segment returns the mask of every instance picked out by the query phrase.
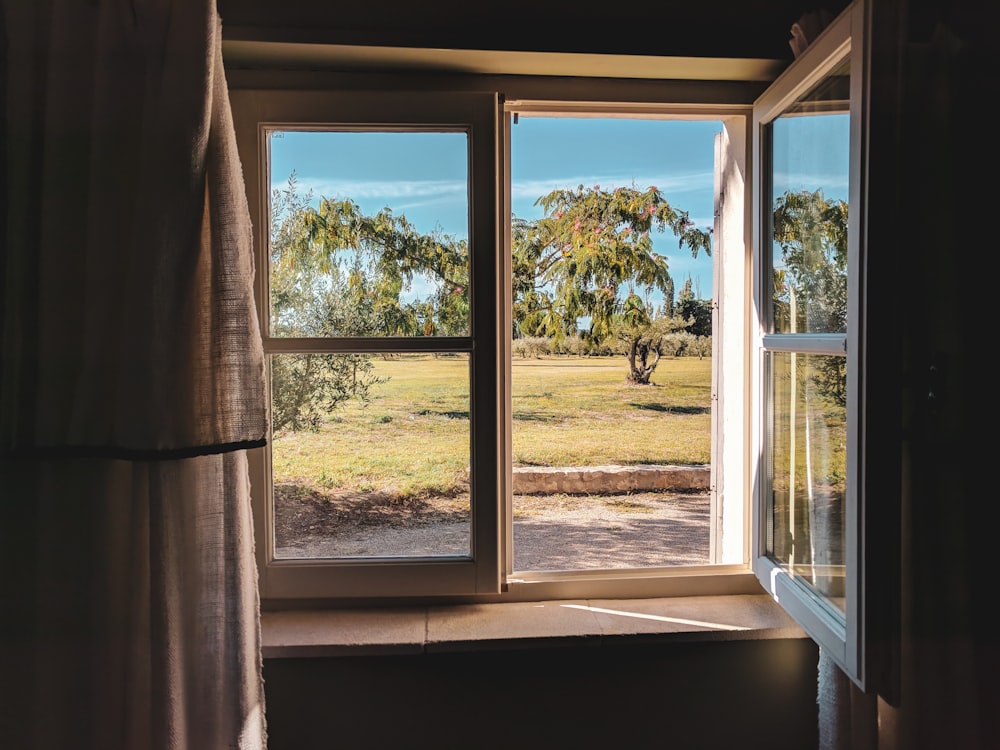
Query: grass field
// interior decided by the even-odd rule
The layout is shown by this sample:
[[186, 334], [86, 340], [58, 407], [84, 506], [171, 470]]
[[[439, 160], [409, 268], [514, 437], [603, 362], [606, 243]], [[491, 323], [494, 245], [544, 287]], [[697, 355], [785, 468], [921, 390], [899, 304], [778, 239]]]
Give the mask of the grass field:
[[[650, 386], [629, 386], [625, 381], [626, 363], [623, 357], [603, 358], [556, 357], [518, 360], [512, 362], [512, 441], [514, 465], [551, 466], [654, 463], [673, 464], [708, 464], [710, 460], [711, 360], [692, 357], [661, 360]], [[404, 497], [454, 493], [463, 490], [468, 477], [470, 432], [468, 377], [468, 359], [464, 356], [435, 357], [414, 355], [392, 360], [373, 359], [376, 375], [389, 378], [388, 382], [373, 387], [369, 404], [348, 403], [332, 413], [318, 431], [277, 434], [273, 443], [273, 476], [275, 482], [364, 492], [381, 491]]]

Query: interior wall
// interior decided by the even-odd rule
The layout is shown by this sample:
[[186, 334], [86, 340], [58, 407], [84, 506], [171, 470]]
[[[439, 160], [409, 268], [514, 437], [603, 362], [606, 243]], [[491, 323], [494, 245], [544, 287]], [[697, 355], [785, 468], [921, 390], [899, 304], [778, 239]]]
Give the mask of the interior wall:
[[314, 748], [492, 749], [577, 748], [740, 748], [744, 750], [807, 750], [817, 747], [817, 646], [809, 639], [741, 641], [544, 648], [463, 653], [265, 660], [264, 673], [270, 750], [310, 750]]

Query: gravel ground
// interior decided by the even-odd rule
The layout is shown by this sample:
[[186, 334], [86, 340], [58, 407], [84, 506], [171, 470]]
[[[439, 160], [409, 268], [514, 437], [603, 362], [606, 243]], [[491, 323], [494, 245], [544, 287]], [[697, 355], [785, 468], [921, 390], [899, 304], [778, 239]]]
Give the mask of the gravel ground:
[[[644, 492], [625, 495], [577, 495], [515, 496], [513, 505], [514, 569], [521, 571], [605, 569], [707, 564], [709, 551], [709, 493]], [[460, 555], [468, 554], [467, 495], [445, 498], [431, 498], [402, 505], [387, 498], [366, 497], [281, 497], [276, 505], [278, 556], [284, 558], [325, 557]]]

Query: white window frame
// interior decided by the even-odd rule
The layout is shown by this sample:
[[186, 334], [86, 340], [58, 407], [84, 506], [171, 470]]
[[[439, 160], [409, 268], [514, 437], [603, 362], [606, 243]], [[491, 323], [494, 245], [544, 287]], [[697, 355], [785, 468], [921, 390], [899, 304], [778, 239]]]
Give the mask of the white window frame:
[[[359, 351], [382, 352], [463, 352], [470, 358], [470, 555], [433, 558], [356, 558], [332, 560], [279, 558], [275, 554], [270, 446], [249, 452], [254, 504], [256, 547], [261, 600], [350, 599], [354, 598], [497, 594], [500, 590], [498, 489], [497, 388], [497, 229], [496, 136], [498, 96], [487, 93], [463, 92], [440, 96], [404, 91], [382, 93], [349, 91], [234, 91], [231, 97], [237, 122], [243, 124], [238, 136], [255, 234], [257, 276], [255, 292], [265, 354], [328, 353]], [[269, 131], [287, 129], [322, 131], [347, 127], [381, 130], [425, 128], [434, 131], [463, 131], [468, 134], [469, 158], [470, 335], [466, 337], [376, 337], [349, 340], [271, 338], [268, 284], [269, 208]]]
[[[865, 510], [864, 413], [864, 349], [862, 344], [865, 294], [864, 262], [866, 162], [865, 158], [866, 64], [864, 37], [865, 4], [859, 1], [841, 13], [755, 103], [753, 119], [753, 159], [756, 181], [753, 196], [755, 308], [758, 316], [754, 356], [754, 435], [752, 455], [760, 457], [755, 481], [753, 532], [753, 568], [762, 585], [859, 687], [866, 687], [864, 527]], [[771, 247], [769, 215], [771, 207], [763, 202], [769, 191], [767, 168], [767, 126], [849, 54], [850, 58], [850, 163], [848, 197], [848, 329], [845, 335], [770, 334], [770, 288], [766, 262]], [[813, 354], [839, 354], [847, 351], [847, 461], [845, 531], [845, 590], [843, 614], [837, 610], [800, 577], [794, 576], [767, 555], [767, 501], [770, 489], [766, 466], [770, 448], [767, 435], [768, 389], [766, 354], [770, 352], [795, 352]]]
[[[472, 174], [473, 195], [494, 202], [491, 230], [498, 233], [492, 244], [501, 257], [480, 258], [473, 273], [473, 300], [485, 297], [496, 305], [495, 322], [490, 324], [496, 378], [493, 446], [473, 427], [481, 478], [473, 493], [473, 556], [469, 561], [445, 558], [317, 560], [279, 559], [274, 554], [269, 446], [251, 452], [251, 477], [255, 490], [255, 530], [262, 602], [324, 600], [340, 604], [360, 600], [404, 601], [423, 600], [523, 601], [581, 597], [638, 597], [759, 592], [749, 565], [749, 474], [744, 456], [749, 420], [745, 367], [723, 368], [721, 362], [745, 362], [749, 281], [746, 164], [751, 111], [748, 104], [678, 104], [626, 101], [603, 102], [524, 98], [497, 104], [492, 123], [476, 120], [474, 141], [483, 149], [477, 163], [490, 165], [490, 176]], [[510, 330], [509, 225], [494, 218], [509, 215], [509, 124], [512, 111], [544, 115], [573, 115], [720, 120], [725, 127], [717, 142], [717, 198], [713, 254], [716, 274], [727, 274], [735, 281], [713, 285], [726, 293], [716, 295], [715, 341], [728, 343], [713, 356], [713, 421], [711, 565], [591, 571], [513, 573], [511, 544], [510, 343], [505, 333]], [[487, 96], [483, 93], [316, 90], [301, 91], [234, 89], [231, 95], [256, 234], [258, 310], [266, 354], [333, 350], [309, 341], [271, 338], [268, 333], [267, 257], [269, 205], [267, 165], [268, 130], [284, 127], [314, 129], [356, 121], [413, 126], [425, 121], [454, 126], [461, 118], [444, 118], [448, 100]], [[453, 346], [454, 340], [413, 339], [395, 345], [439, 350]], [[384, 339], [370, 339], [363, 344], [373, 352], [385, 349]], [[482, 135], [493, 139], [495, 151], [487, 155]], [[490, 295], [480, 293], [486, 284], [494, 285]], [[481, 327], [472, 338], [485, 336]]]

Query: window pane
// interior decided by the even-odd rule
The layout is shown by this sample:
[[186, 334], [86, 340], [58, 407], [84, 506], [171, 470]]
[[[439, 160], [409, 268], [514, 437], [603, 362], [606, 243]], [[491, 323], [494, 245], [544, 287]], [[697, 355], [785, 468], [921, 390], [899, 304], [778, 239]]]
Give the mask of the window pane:
[[771, 373], [773, 469], [770, 516], [771, 530], [768, 553], [793, 575], [802, 577], [843, 611], [845, 531], [844, 527], [846, 466], [846, 361], [843, 357], [771, 352], [769, 359]]
[[271, 219], [270, 248], [271, 335], [276, 337], [385, 336], [463, 336], [469, 334], [469, 227], [468, 138], [465, 132], [367, 132], [279, 130], [270, 132]]
[[280, 558], [408, 557], [470, 554], [470, 399], [468, 354], [433, 355], [301, 354], [270, 356], [273, 407], [272, 470], [275, 524], [275, 555]]
[[846, 333], [847, 287], [847, 208], [849, 163], [848, 60], [846, 60], [797, 102], [770, 125], [772, 164], [772, 214], [773, 330], [779, 333]]

